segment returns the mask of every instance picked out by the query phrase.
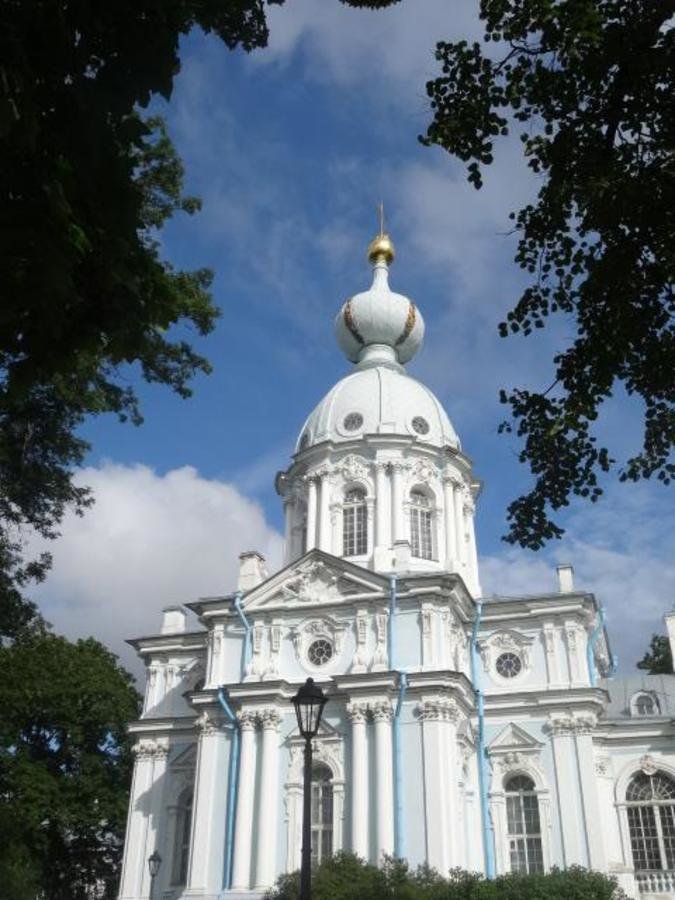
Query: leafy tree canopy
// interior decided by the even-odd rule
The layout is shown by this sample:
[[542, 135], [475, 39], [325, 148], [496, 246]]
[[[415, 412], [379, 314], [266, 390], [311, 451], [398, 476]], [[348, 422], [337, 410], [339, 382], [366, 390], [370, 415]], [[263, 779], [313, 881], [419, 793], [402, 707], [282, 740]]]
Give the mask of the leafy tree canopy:
[[36, 611], [21, 595], [28, 581], [43, 578], [50, 562], [48, 553], [33, 561], [24, 559], [24, 536], [27, 528], [52, 539], [67, 506], [82, 512], [90, 500], [87, 490], [73, 484], [72, 473], [89, 449], [76, 433], [85, 416], [111, 412], [138, 423], [142, 419], [134, 391], [119, 377], [121, 368], [135, 364], [147, 381], [165, 384], [182, 396], [189, 396], [189, 381], [196, 372], [209, 372], [209, 363], [184, 340], [171, 338], [171, 326], [182, 325], [204, 335], [213, 328], [217, 313], [208, 290], [212, 275], [207, 270], [177, 271], [161, 258], [154, 235], [175, 211], [195, 213], [200, 202], [182, 194], [183, 168], [160, 119], [145, 117], [141, 111], [155, 93], [169, 98], [179, 67], [179, 39], [195, 25], [216, 33], [228, 47], [248, 50], [266, 44], [265, 4], [260, 0], [123, 0], [110, 4], [69, 3], [64, 0], [0, 0], [0, 216], [0, 637], [12, 637], [36, 620]]
[[608, 448], [599, 446], [592, 429], [601, 407], [619, 385], [643, 402], [644, 430], [642, 451], [623, 463], [619, 478], [633, 480], [654, 476], [668, 485], [675, 470], [671, 454], [675, 431], [673, 245], [675, 198], [672, 147], [675, 138], [673, 0], [480, 0], [480, 18], [485, 22], [485, 49], [466, 41], [438, 43], [436, 54], [443, 74], [427, 85], [434, 118], [422, 143], [439, 145], [468, 164], [469, 179], [480, 188], [483, 168], [493, 163], [496, 138], [518, 132], [528, 164], [541, 181], [537, 199], [513, 215], [519, 239], [516, 261], [533, 279], [500, 328], [502, 335], [533, 332], [553, 313], [565, 314], [576, 324], [576, 340], [554, 356], [555, 381], [548, 389], [503, 391], [500, 399], [511, 407], [512, 419], [501, 426], [524, 439], [519, 460], [528, 463], [536, 481], [530, 492], [510, 503], [508, 541], [535, 549], [563, 532], [549, 514], [567, 505], [572, 494], [596, 500], [602, 491], [597, 478], [614, 464]]
[[673, 674], [673, 663], [670, 642], [667, 636], [654, 634], [651, 639], [649, 649], [637, 664], [637, 668], [645, 670], [652, 674]]
[[75, 900], [89, 896], [86, 890], [96, 883], [114, 883], [118, 872], [125, 826], [131, 765], [126, 723], [138, 715], [140, 698], [129, 674], [119, 667], [116, 657], [94, 639], [71, 642], [51, 634], [33, 635], [0, 650], [0, 880], [6, 900], [34, 899], [37, 888], [52, 900]]

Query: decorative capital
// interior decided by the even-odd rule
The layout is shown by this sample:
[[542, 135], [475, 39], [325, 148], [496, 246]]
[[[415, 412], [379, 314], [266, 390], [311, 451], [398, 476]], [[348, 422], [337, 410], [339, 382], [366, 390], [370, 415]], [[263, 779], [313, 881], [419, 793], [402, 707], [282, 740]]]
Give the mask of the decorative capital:
[[459, 716], [459, 710], [455, 701], [447, 698], [440, 698], [421, 701], [416, 708], [421, 721], [433, 721], [456, 722]]
[[209, 736], [216, 733], [218, 730], [218, 725], [205, 709], [197, 718], [195, 721], [195, 725], [200, 732], [202, 736]]
[[391, 704], [385, 700], [371, 705], [371, 711], [375, 722], [388, 722], [392, 720], [393, 716], [393, 709]]
[[236, 714], [241, 731], [252, 731], [256, 728], [257, 717], [256, 713], [252, 710], [243, 709]]
[[358, 703], [349, 703], [346, 708], [347, 713], [353, 725], [354, 724], [358, 724], [365, 723], [367, 716], [367, 704], [363, 703]]
[[277, 729], [283, 718], [280, 712], [275, 707], [270, 707], [262, 710], [258, 715], [259, 720], [262, 726], [263, 730], [277, 730]]

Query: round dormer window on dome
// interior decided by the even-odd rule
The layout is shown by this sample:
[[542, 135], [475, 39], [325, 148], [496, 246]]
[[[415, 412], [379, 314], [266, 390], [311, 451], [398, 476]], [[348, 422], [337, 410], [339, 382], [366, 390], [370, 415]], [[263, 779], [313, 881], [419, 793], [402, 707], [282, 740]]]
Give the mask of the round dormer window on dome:
[[343, 426], [346, 431], [351, 432], [359, 430], [363, 425], [363, 416], [358, 412], [350, 412], [345, 417], [343, 421]]
[[411, 424], [414, 431], [418, 434], [422, 436], [426, 435], [430, 432], [430, 427], [428, 421], [424, 417], [420, 416], [415, 416], [412, 420]]

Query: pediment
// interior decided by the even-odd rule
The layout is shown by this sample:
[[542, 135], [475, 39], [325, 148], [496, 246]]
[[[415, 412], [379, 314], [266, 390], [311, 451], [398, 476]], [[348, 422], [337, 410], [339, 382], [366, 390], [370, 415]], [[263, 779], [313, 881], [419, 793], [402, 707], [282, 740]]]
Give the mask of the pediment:
[[295, 609], [307, 609], [348, 603], [357, 597], [361, 600], [378, 599], [386, 595], [389, 583], [384, 577], [347, 561], [318, 550], [313, 550], [248, 592], [243, 599], [243, 605], [247, 612]]
[[543, 744], [517, 725], [510, 723], [491, 741], [487, 748], [488, 752], [491, 754], [516, 751], [524, 752], [531, 751], [539, 751]]

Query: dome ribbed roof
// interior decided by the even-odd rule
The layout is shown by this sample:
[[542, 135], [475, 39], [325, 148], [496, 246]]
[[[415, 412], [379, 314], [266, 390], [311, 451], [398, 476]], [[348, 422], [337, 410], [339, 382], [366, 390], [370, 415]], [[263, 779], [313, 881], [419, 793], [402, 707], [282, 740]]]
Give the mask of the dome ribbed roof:
[[458, 437], [442, 405], [429, 389], [403, 371], [399, 366], [378, 364], [360, 368], [337, 383], [325, 396], [306, 420], [295, 447], [297, 452], [324, 441], [341, 442], [352, 441], [366, 435], [397, 435], [410, 437], [439, 448], [447, 446], [459, 447]]

